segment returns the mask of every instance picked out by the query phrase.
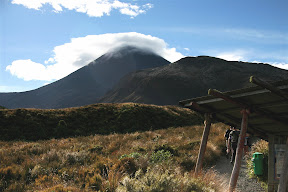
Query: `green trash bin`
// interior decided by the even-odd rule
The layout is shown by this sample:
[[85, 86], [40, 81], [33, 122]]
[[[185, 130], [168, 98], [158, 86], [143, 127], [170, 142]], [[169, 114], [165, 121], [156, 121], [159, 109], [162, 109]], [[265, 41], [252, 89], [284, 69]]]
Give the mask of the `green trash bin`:
[[263, 153], [256, 152], [253, 154], [252, 163], [253, 161], [254, 173], [256, 175], [263, 175]]

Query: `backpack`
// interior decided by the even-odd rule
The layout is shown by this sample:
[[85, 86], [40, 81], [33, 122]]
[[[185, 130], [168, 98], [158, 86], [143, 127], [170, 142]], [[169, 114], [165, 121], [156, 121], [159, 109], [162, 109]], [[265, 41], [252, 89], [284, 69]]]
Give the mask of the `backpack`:
[[226, 129], [225, 136], [226, 140], [228, 140], [229, 136], [229, 135], [232, 130], [228, 129], [227, 131]]
[[238, 141], [238, 140], [240, 133], [239, 131], [234, 130], [230, 132], [230, 137], [231, 143], [237, 143]]

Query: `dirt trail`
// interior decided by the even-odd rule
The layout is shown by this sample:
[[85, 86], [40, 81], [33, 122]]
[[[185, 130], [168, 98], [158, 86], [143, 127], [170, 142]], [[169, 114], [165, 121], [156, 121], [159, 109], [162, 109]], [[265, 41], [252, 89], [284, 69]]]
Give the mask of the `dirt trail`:
[[[265, 189], [262, 188], [260, 183], [255, 179], [248, 178], [247, 174], [247, 170], [246, 161], [244, 160], [242, 160], [242, 162], [238, 179], [237, 184], [237, 188], [236, 188], [238, 192], [265, 192]], [[233, 166], [230, 162], [230, 160], [225, 157], [220, 157], [219, 161], [217, 162], [215, 168], [214, 166], [215, 171], [219, 173], [223, 178], [227, 184], [229, 184], [231, 172], [232, 172]]]

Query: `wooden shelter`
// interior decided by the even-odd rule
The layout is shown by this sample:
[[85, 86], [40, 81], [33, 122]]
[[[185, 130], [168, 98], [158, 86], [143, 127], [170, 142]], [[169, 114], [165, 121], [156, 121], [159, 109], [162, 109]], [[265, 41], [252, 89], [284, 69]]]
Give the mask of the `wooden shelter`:
[[196, 174], [200, 172], [202, 168], [202, 164], [210, 129], [211, 122], [222, 122], [229, 125], [241, 128], [240, 133], [235, 161], [229, 184], [229, 192], [235, 191], [240, 168], [246, 132], [265, 140], [269, 142], [268, 173], [268, 191], [275, 191], [284, 192], [288, 191], [287, 187], [288, 163], [288, 80], [275, 82], [271, 84], [263, 81], [252, 76], [250, 79], [251, 87], [231, 91], [223, 93], [213, 89], [210, 89], [207, 96], [184, 100], [179, 102], [181, 106], [189, 108], [202, 114], [205, 116], [205, 125], [202, 138], [195, 170]]

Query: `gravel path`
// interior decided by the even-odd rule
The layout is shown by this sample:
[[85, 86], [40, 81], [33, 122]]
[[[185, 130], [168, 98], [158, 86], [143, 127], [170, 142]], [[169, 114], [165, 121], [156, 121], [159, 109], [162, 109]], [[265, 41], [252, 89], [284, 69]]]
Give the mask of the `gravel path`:
[[[242, 160], [242, 164], [240, 170], [239, 176], [238, 178], [236, 190], [239, 192], [264, 192], [266, 191], [262, 188], [260, 183], [255, 179], [248, 178], [247, 174], [247, 170], [246, 161], [244, 160]], [[217, 163], [214, 168], [216, 172], [218, 172], [223, 178], [227, 184], [229, 184], [231, 172], [232, 172], [233, 166], [230, 162], [230, 160], [225, 157], [221, 157], [219, 161]]]

